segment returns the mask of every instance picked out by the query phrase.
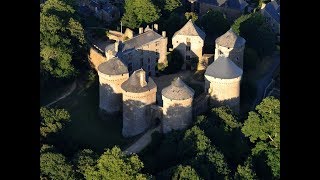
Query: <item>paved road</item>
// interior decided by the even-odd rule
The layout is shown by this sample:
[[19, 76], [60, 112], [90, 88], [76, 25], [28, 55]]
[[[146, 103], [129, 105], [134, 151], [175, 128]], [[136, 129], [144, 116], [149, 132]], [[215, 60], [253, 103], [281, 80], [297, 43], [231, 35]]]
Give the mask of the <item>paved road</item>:
[[128, 155], [128, 154], [137, 153], [139, 152], [147, 146], [152, 140], [152, 136], [151, 136], [154, 131], [160, 131], [160, 125], [156, 127], [156, 128], [148, 130], [142, 137], [128, 148], [123, 152]]
[[261, 102], [264, 94], [265, 89], [268, 85], [272, 79], [273, 74], [276, 69], [280, 64], [280, 56], [278, 55], [274, 55], [273, 57], [275, 60], [267, 74], [262, 78], [258, 80], [257, 79], [256, 85], [257, 91], [255, 100], [252, 107], [251, 106], [251, 110], [253, 110], [257, 104], [258, 105]]

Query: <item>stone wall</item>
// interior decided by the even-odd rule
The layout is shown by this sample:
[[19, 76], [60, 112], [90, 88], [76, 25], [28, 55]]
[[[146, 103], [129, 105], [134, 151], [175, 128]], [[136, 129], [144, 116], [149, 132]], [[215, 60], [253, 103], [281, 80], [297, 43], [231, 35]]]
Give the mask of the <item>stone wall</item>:
[[208, 101], [210, 96], [205, 92], [203, 93], [196, 98], [194, 99], [193, 106], [193, 116], [197, 116], [201, 114], [206, 112], [208, 110], [209, 106], [209, 101]]
[[242, 69], [243, 69], [243, 61], [244, 51], [245, 45], [239, 48], [229, 48], [221, 46], [220, 47], [217, 43], [215, 46], [216, 46], [214, 60], [215, 60], [220, 56], [223, 54], [226, 58], [227, 57], [233, 61], [236, 65]]
[[240, 109], [240, 86], [241, 76], [237, 78], [231, 79], [224, 79], [216, 78], [209, 76], [205, 75], [205, 79], [210, 82], [209, 85], [208, 93], [210, 96], [210, 105], [215, 106], [228, 105], [234, 112], [238, 113]]
[[93, 67], [94, 68], [97, 70], [98, 67], [101, 63], [106, 61], [106, 57], [102, 54], [97, 51], [99, 50], [94, 49], [96, 48], [91, 47], [89, 53], [88, 58], [90, 62], [90, 63]]
[[[172, 40], [173, 49], [177, 49], [182, 55], [185, 63], [184, 64], [182, 68], [185, 69], [186, 67], [186, 63], [191, 63], [186, 60], [186, 56], [190, 56], [190, 58], [194, 58], [196, 57], [200, 59], [198, 60], [202, 59], [202, 49], [204, 45], [204, 40], [201, 39], [200, 36], [189, 36], [181, 35], [177, 35], [173, 37]], [[190, 45], [190, 51], [186, 51], [187, 41], [188, 43], [187, 39], [189, 39]]]
[[179, 130], [184, 129], [189, 125], [191, 124], [192, 120], [192, 104], [193, 98], [191, 98], [183, 100], [172, 100], [162, 96], [163, 102], [163, 110], [162, 129], [163, 133], [166, 133], [171, 131], [172, 130]]
[[99, 85], [100, 83], [99, 90], [99, 106], [100, 108], [108, 113], [113, 113], [121, 110], [122, 106], [122, 95], [121, 84], [129, 78], [129, 74], [128, 73], [120, 75], [107, 75], [102, 73], [98, 71], [99, 79]]
[[123, 122], [122, 135], [125, 137], [129, 137], [137, 135], [143, 132], [149, 128], [151, 123], [152, 116], [151, 109], [151, 105], [154, 105], [156, 101], [156, 95], [157, 89], [155, 88], [151, 90], [143, 93], [135, 93], [127, 92], [123, 91]]

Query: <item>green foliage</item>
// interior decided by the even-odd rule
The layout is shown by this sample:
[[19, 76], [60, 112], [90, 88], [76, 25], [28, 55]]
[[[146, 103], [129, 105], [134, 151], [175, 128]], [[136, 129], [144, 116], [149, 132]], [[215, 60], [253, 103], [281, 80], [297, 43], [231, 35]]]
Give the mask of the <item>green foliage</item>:
[[98, 158], [98, 155], [96, 153], [89, 149], [85, 149], [83, 150], [82, 150], [75, 155], [73, 162], [77, 167], [77, 172], [80, 173], [83, 177], [84, 178], [85, 171], [86, 169], [91, 167], [95, 165]]
[[164, 10], [169, 11], [167, 12], [171, 12], [177, 8], [182, 6], [182, 4], [180, 0], [164, 0], [165, 4], [164, 6]]
[[230, 28], [230, 25], [224, 14], [219, 11], [210, 10], [205, 14], [202, 17], [200, 23], [201, 25], [204, 29], [207, 35], [209, 34], [215, 37], [221, 36], [223, 34]]
[[[172, 39], [173, 34], [177, 31], [184, 25], [185, 21], [184, 17], [182, 17], [178, 14], [174, 12], [170, 14], [169, 18], [164, 21], [163, 25], [163, 29], [165, 29], [167, 33], [168, 39]], [[170, 43], [169, 41], [168, 43]]]
[[133, 29], [139, 27], [142, 23], [146, 24], [151, 23], [157, 21], [160, 17], [160, 10], [153, 4], [151, 0], [126, 0], [125, 3], [125, 12], [121, 20], [122, 21], [124, 26], [128, 27]]
[[211, 142], [209, 138], [207, 138], [202, 130], [197, 126], [193, 126], [192, 128], [187, 130], [184, 135], [182, 145], [181, 143], [180, 150], [181, 154], [179, 155], [183, 155], [185, 157], [191, 157], [195, 155], [196, 154], [203, 152], [209, 147]]
[[86, 179], [115, 179], [113, 180], [122, 179], [135, 179], [140, 180], [147, 179], [147, 176], [145, 174], [141, 174], [140, 171], [143, 167], [143, 164], [139, 159], [137, 155], [132, 155], [128, 156], [123, 153], [120, 148], [116, 147], [111, 148], [113, 149], [108, 149], [102, 154], [98, 160], [96, 165], [88, 167], [85, 171], [85, 175]]
[[40, 15], [40, 55], [41, 59], [40, 64], [40, 71], [42, 75], [49, 75], [55, 78], [66, 79], [73, 77], [77, 74], [79, 67], [74, 66], [80, 62], [84, 62], [84, 56], [85, 44], [84, 31], [80, 23], [76, 19], [75, 11], [73, 7], [67, 2], [59, 0], [48, 0], [41, 6]]
[[198, 175], [196, 171], [190, 166], [189, 165], [185, 166], [179, 165], [175, 170], [175, 171], [171, 179], [174, 180], [199, 180], [201, 179]]
[[267, 97], [256, 107], [256, 111], [249, 112], [249, 115], [242, 128], [242, 131], [245, 136], [249, 138], [251, 142], [255, 143], [255, 147], [251, 150], [253, 155], [258, 155], [261, 153], [265, 153], [267, 156], [267, 163], [271, 168], [274, 177], [278, 178], [280, 175], [280, 101], [272, 96], [271, 97]]
[[183, 66], [184, 61], [183, 57], [179, 51], [175, 49], [176, 50], [174, 50], [167, 55], [168, 65], [165, 70], [168, 73], [175, 73], [181, 70], [182, 64]]
[[241, 123], [239, 123], [235, 117], [235, 116], [231, 109], [227, 106], [220, 106], [222, 107], [214, 108], [212, 109], [212, 113], [213, 111], [217, 117], [224, 123], [225, 130], [227, 131], [231, 131], [231, 130], [236, 128], [241, 127]]
[[257, 179], [256, 173], [253, 171], [252, 158], [250, 157], [245, 161], [244, 165], [238, 165], [237, 167], [237, 171], [235, 173], [235, 178], [233, 179], [238, 180], [248, 179], [252, 180]]
[[44, 138], [48, 136], [48, 134], [53, 133], [55, 133], [61, 130], [67, 122], [70, 122], [70, 115], [66, 110], [62, 109], [55, 109], [53, 108], [49, 109], [45, 107], [41, 107], [40, 110], [41, 121], [40, 126], [40, 133]]
[[71, 165], [67, 162], [65, 157], [61, 154], [53, 152], [47, 152], [45, 153], [41, 153], [40, 156], [40, 177], [43, 179], [62, 179], [71, 180], [75, 179], [75, 174], [73, 170]]
[[276, 36], [275, 34], [270, 27], [270, 25], [266, 22], [264, 17], [259, 13], [254, 13], [247, 15], [243, 15], [236, 20], [235, 21], [235, 22], [232, 26], [235, 31], [235, 32], [239, 33], [239, 35], [245, 39], [246, 39], [246, 45], [251, 48], [252, 48], [258, 53], [260, 57], [265, 57], [263, 56], [271, 55], [274, 51], [275, 50]]
[[186, 12], [185, 15], [186, 20], [188, 21], [190, 18], [192, 21], [193, 22], [197, 21], [198, 17], [198, 15], [196, 13], [192, 12]]
[[247, 71], [255, 69], [260, 61], [260, 59], [258, 55], [254, 49], [250, 48], [245, 48], [244, 53], [244, 70]]

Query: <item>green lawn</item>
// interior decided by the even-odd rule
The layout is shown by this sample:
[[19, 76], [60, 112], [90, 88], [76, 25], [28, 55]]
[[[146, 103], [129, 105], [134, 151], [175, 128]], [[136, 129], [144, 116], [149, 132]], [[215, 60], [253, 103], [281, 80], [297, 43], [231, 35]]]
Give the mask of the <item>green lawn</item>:
[[[72, 144], [72, 146], [80, 146], [80, 148], [89, 148], [99, 152], [101, 152], [106, 148], [112, 147], [116, 145], [120, 146], [123, 150], [128, 144], [128, 143], [133, 142], [134, 138], [128, 139], [123, 138], [121, 134], [122, 126], [122, 119], [121, 114], [117, 115], [99, 116], [99, 87], [98, 82], [96, 79], [95, 82], [90, 86], [84, 90], [81, 91], [77, 88], [71, 95], [55, 104], [56, 107], [63, 108], [67, 109], [71, 115], [71, 122], [65, 127], [61, 133], [61, 136], [59, 136], [58, 143], [65, 144]], [[72, 148], [76, 149], [75, 147]]]

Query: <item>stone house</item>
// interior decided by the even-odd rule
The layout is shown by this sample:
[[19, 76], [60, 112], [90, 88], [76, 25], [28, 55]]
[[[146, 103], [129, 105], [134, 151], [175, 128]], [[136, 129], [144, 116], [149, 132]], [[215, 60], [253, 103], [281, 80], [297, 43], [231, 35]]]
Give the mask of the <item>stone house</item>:
[[122, 41], [117, 41], [113, 44], [108, 45], [105, 49], [105, 52], [107, 60], [113, 57], [118, 57], [127, 65], [129, 73], [132, 74], [132, 72], [141, 68], [146, 71], [148, 76], [154, 76], [156, 73], [156, 68], [158, 63], [162, 63], [167, 64], [167, 42], [168, 42], [165, 31], [162, 32], [162, 35], [158, 34], [156, 28], [152, 29], [147, 26], [143, 32], [143, 27], [139, 28], [139, 34], [125, 41], [121, 42]]
[[273, 31], [279, 35], [280, 35], [280, 5], [274, 0], [270, 0], [272, 1], [266, 4], [263, 4], [260, 11], [262, 15], [266, 18], [267, 23], [269, 23]]
[[231, 19], [235, 19], [245, 12], [245, 10], [248, 5], [248, 3], [244, 0], [198, 0], [198, 2], [199, 14], [202, 15], [209, 11], [211, 9], [216, 11], [220, 11], [225, 14], [226, 14], [227, 17]]
[[197, 26], [190, 19], [181, 29], [174, 33], [172, 40], [173, 49], [177, 49], [180, 52], [184, 59], [184, 63], [182, 67], [182, 69], [191, 69], [191, 61], [193, 58], [197, 58], [199, 62], [202, 58], [202, 51], [206, 34]]

